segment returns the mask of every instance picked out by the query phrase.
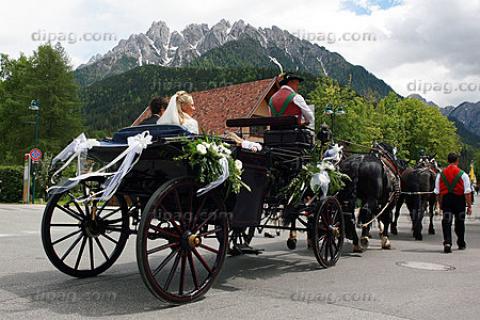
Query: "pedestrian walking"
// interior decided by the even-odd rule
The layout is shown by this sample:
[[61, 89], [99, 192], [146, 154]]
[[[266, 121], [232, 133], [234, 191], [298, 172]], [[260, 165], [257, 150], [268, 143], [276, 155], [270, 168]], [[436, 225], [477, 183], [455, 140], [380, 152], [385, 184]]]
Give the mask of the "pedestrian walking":
[[472, 190], [470, 180], [467, 174], [458, 167], [459, 161], [459, 156], [453, 152], [448, 155], [448, 161], [449, 165], [437, 176], [435, 186], [434, 193], [436, 194], [439, 207], [443, 211], [442, 225], [444, 240], [443, 244], [445, 253], [451, 253], [452, 240], [451, 229], [453, 217], [455, 217], [455, 231], [457, 238], [458, 249], [462, 250], [466, 249], [465, 234], [465, 214], [472, 215], [472, 199], [471, 195]]

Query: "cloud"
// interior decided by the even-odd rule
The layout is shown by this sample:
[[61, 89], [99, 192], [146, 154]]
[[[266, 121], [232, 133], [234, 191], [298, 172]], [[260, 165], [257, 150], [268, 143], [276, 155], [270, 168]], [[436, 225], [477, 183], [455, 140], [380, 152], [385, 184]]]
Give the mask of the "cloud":
[[[289, 0], [263, 1], [254, 0], [204, 1], [185, 0], [181, 1], [113, 0], [79, 0], [39, 2], [35, 0], [17, 1], [8, 0], [8, 12], [2, 10], [0, 22], [0, 51], [17, 57], [20, 51], [29, 55], [42, 41], [33, 41], [32, 36], [35, 32], [75, 34], [78, 39], [87, 34], [114, 35], [115, 37], [104, 37], [97, 41], [62, 42], [75, 66], [87, 61], [93, 55], [106, 52], [116, 45], [120, 39], [125, 38], [134, 33], [146, 32], [153, 21], [163, 20], [173, 30], [181, 30], [190, 23], [207, 23], [211, 26], [223, 18], [232, 22], [241, 19], [257, 27], [269, 27], [276, 25], [291, 32], [317, 35], [315, 41], [332, 51], [340, 53], [351, 63], [361, 65], [388, 83], [402, 95], [411, 94], [406, 86], [414, 80], [421, 80], [425, 82], [447, 82], [458, 83], [467, 81], [480, 83], [480, 61], [478, 55], [480, 44], [478, 17], [480, 13], [480, 0], [322, 0], [306, 0], [293, 3]], [[479, 101], [479, 91], [472, 90], [447, 93], [441, 92], [418, 92], [441, 105], [457, 104], [465, 100]], [[355, 42], [352, 36], [360, 37]], [[329, 36], [322, 39], [318, 35]]]

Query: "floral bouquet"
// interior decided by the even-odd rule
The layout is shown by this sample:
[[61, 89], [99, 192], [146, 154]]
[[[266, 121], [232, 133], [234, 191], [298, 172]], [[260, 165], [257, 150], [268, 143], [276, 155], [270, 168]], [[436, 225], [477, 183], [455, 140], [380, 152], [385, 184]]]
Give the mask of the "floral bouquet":
[[334, 195], [344, 187], [345, 187], [345, 181], [351, 180], [348, 176], [338, 171], [334, 165], [327, 161], [313, 161], [303, 166], [300, 172], [291, 182], [287, 187], [288, 194], [291, 194], [288, 203], [296, 203], [300, 201], [306, 189], [309, 188], [315, 194], [321, 191], [323, 196]]
[[251, 189], [240, 179], [243, 171], [243, 165], [241, 161], [232, 157], [232, 152], [229, 145], [221, 141], [206, 137], [189, 140], [183, 148], [184, 154], [176, 158], [176, 160], [187, 160], [196, 172], [198, 182], [202, 184], [211, 184], [218, 181], [224, 177], [228, 184], [229, 189], [235, 193], [239, 193], [242, 187], [250, 191]]

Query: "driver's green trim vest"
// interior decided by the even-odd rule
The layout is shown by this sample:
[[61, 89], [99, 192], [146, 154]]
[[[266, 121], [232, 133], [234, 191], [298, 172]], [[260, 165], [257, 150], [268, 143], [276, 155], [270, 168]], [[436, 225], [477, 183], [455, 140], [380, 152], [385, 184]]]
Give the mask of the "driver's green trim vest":
[[283, 116], [288, 106], [292, 101], [296, 94], [297, 93], [293, 92], [291, 94], [287, 96], [287, 97], [283, 103], [281, 108], [280, 111], [276, 111], [278, 110], [273, 106], [273, 96], [271, 97], [269, 101], [269, 105], [271, 112], [272, 116]]
[[444, 172], [441, 173], [441, 178], [444, 185], [447, 189], [449, 194], [454, 194], [455, 188], [459, 182], [461, 178], [464, 173], [461, 169], [451, 182], [449, 182]]
[[296, 92], [293, 92], [287, 88], [280, 88], [270, 99], [268, 104], [270, 109], [271, 116], [275, 117], [284, 116], [296, 116], [299, 124], [301, 124], [302, 112], [301, 108], [295, 104], [293, 100], [297, 94]]

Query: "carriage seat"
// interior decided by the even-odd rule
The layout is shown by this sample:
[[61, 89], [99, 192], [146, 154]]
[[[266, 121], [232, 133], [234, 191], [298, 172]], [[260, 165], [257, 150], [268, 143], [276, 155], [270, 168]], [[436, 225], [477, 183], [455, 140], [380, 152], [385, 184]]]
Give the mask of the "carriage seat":
[[309, 130], [300, 128], [296, 128], [292, 129], [270, 130], [264, 132], [264, 146], [286, 145], [290, 145], [294, 144], [301, 145], [305, 144], [309, 145], [313, 144], [313, 135]]
[[246, 118], [230, 119], [226, 121], [227, 127], [236, 127], [241, 128], [245, 127], [268, 126], [271, 128], [265, 131], [264, 136], [264, 146], [289, 145], [298, 145], [313, 144], [313, 136], [310, 131], [298, 125], [297, 117], [293, 116], [282, 116], [280, 117], [266, 117]]
[[124, 128], [115, 133], [113, 137], [113, 142], [118, 143], [127, 143], [128, 137], [134, 136], [148, 130], [153, 137], [153, 140], [158, 140], [162, 138], [182, 136], [188, 136], [193, 135], [184, 128], [180, 126], [174, 125], [160, 125], [154, 124], [152, 125], [144, 125], [129, 127]]

